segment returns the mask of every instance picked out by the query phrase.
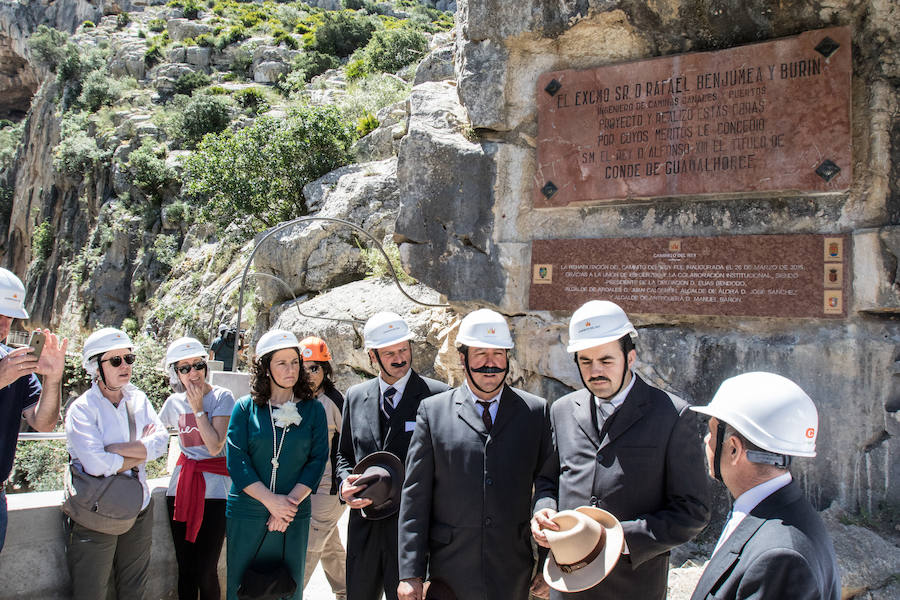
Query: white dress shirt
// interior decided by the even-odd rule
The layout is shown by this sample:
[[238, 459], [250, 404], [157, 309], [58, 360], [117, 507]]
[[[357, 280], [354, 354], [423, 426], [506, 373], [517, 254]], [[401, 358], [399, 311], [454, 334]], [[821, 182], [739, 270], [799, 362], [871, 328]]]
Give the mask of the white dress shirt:
[[729, 518], [718, 541], [713, 554], [715, 554], [746, 516], [760, 503], [772, 494], [790, 483], [793, 479], [789, 471], [785, 473], [747, 490], [736, 499]]
[[[148, 462], [166, 453], [168, 442], [168, 432], [144, 393], [130, 383], [123, 388], [123, 399], [116, 406], [104, 396], [95, 381], [90, 388], [70, 405], [66, 412], [65, 426], [68, 451], [74, 461], [80, 464], [86, 473], [96, 476], [110, 476], [115, 474], [123, 467], [124, 457], [108, 452], [104, 448], [110, 444], [128, 442], [130, 438], [126, 402], [131, 406], [136, 426], [136, 441], [140, 441], [146, 448]], [[145, 462], [138, 466], [138, 476], [144, 491], [143, 509], [149, 504], [150, 494], [146, 479]], [[145, 436], [141, 435], [145, 427], [151, 424], [155, 426], [154, 431]]]
[[396, 391], [389, 403], [395, 408], [401, 399], [406, 386], [411, 376], [412, 371], [411, 367], [404, 376], [392, 384], [385, 383], [380, 373], [378, 377], [380, 391], [381, 401], [387, 401], [384, 394], [388, 388], [393, 387]]
[[491, 418], [491, 423], [496, 422], [496, 418], [499, 407], [499, 402], [504, 386], [500, 386], [499, 391], [493, 397], [488, 400], [484, 400], [475, 395], [468, 383], [466, 379], [464, 383], [469, 394], [470, 400], [474, 403], [476, 410], [480, 416], [483, 416], [484, 406], [479, 402], [490, 402], [489, 411]]

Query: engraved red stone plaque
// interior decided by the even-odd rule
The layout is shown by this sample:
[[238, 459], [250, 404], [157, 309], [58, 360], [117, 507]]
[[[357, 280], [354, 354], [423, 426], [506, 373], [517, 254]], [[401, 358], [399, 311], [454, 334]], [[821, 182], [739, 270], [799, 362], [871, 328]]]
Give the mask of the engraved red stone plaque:
[[747, 235], [710, 237], [537, 240], [532, 243], [532, 279], [529, 308], [533, 310], [573, 310], [590, 299], [604, 299], [616, 302], [628, 312], [679, 315], [763, 316], [786, 317], [846, 317], [849, 271], [849, 239], [842, 235]]
[[534, 185], [534, 206], [540, 208], [641, 198], [728, 193], [791, 191], [830, 193], [848, 190], [851, 182], [851, 32], [847, 26], [806, 32], [794, 37], [719, 51], [679, 55], [580, 71], [570, 70], [544, 73], [538, 80], [538, 165]]

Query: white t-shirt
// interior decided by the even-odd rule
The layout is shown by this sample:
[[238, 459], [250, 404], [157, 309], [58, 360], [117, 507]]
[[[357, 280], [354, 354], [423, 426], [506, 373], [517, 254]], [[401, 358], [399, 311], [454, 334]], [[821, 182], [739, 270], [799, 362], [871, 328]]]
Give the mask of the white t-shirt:
[[[224, 456], [224, 450], [215, 456], [211, 455], [203, 441], [197, 425], [197, 419], [188, 401], [185, 392], [172, 394], [166, 401], [159, 414], [160, 420], [168, 427], [177, 429], [179, 433], [179, 440], [182, 451], [189, 459], [202, 460]], [[231, 416], [235, 401], [232, 392], [219, 386], [214, 386], [203, 398], [203, 408], [209, 419], [219, 416]], [[203, 473], [206, 483], [206, 499], [225, 499], [231, 486], [231, 477], [207, 473]], [[171, 497], [175, 495], [181, 468], [179, 464], [175, 469], [171, 477], [167, 495]]]

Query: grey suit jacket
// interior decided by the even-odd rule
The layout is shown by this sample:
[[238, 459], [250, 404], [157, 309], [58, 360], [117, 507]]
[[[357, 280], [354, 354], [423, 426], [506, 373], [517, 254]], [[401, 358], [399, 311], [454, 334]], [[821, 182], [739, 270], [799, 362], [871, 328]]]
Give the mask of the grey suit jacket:
[[666, 597], [669, 549], [693, 538], [707, 525], [710, 516], [709, 484], [696, 417], [686, 402], [648, 385], [637, 375], [634, 386], [612, 419], [607, 435], [600, 441], [590, 413], [594, 408], [590, 391], [582, 389], [560, 398], [551, 407], [555, 455], [536, 482], [535, 511], [545, 507], [562, 510], [593, 504], [612, 513], [621, 521], [630, 554], [622, 556], [610, 575], [594, 588], [577, 594], [553, 593], [552, 598], [638, 598], [645, 600]]
[[806, 499], [797, 483], [793, 481], [765, 499], [745, 517], [710, 560], [690, 600], [719, 600], [752, 598], [756, 600], [837, 600], [841, 597], [840, 576], [831, 539], [820, 517]]
[[526, 600], [534, 564], [529, 527], [534, 480], [552, 451], [548, 408], [544, 399], [506, 386], [502, 393], [495, 422], [489, 436], [465, 385], [425, 400], [421, 403], [406, 465], [407, 475], [402, 494], [399, 534], [400, 579], [429, 576], [444, 580], [460, 600]]

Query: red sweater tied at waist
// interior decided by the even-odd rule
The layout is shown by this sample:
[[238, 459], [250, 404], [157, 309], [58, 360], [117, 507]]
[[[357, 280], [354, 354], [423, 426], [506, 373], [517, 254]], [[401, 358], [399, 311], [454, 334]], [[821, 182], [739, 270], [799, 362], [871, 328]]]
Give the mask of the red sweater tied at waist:
[[186, 522], [186, 532], [185, 539], [190, 542], [195, 542], [203, 519], [205, 502], [206, 482], [202, 473], [210, 473], [224, 476], [228, 475], [225, 457], [220, 457], [201, 460], [190, 459], [183, 452], [176, 463], [181, 467], [179, 479], [176, 487], [174, 521]]

